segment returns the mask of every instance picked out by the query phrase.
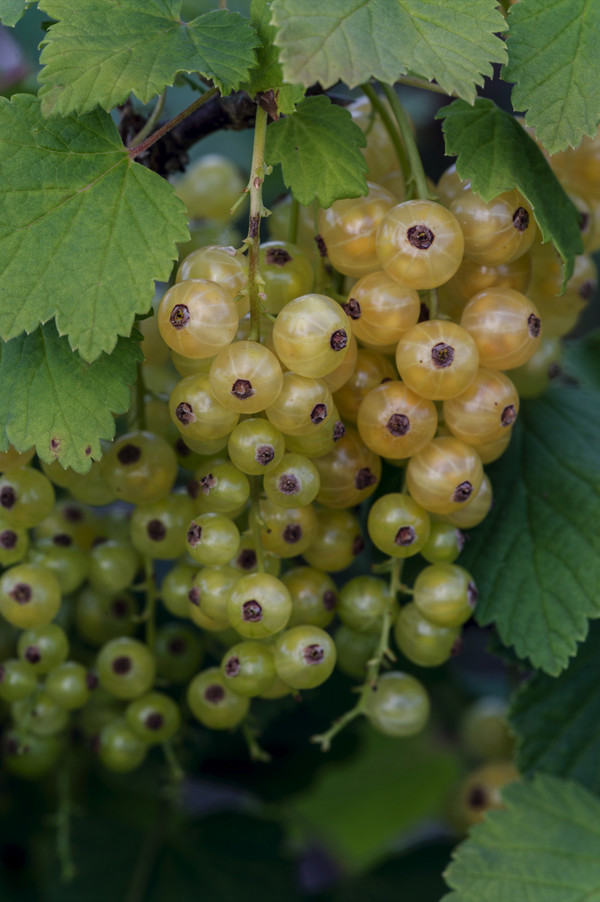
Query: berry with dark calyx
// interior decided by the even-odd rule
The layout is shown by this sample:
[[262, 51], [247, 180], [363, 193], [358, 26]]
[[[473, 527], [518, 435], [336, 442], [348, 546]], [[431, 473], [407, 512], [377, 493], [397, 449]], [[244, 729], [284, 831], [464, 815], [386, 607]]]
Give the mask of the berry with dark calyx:
[[218, 667], [211, 667], [197, 674], [190, 683], [187, 690], [187, 701], [194, 717], [207, 727], [211, 729], [222, 730], [229, 730], [239, 725], [245, 718], [248, 712], [250, 702], [248, 698], [242, 696], [232, 691], [226, 683]]
[[243, 577], [233, 586], [227, 602], [227, 616], [230, 624], [240, 635], [250, 638], [262, 638], [273, 635], [285, 627], [291, 617], [292, 603], [290, 593], [282, 581], [265, 573], [256, 573]]
[[232, 646], [225, 654], [221, 662], [221, 672], [224, 682], [236, 693], [245, 697], [252, 697], [266, 692], [276, 679], [276, 675], [272, 652], [269, 647], [258, 642], [245, 641]]
[[377, 499], [370, 509], [368, 519], [368, 530], [371, 540], [384, 554], [398, 558], [410, 557], [419, 552], [428, 540], [430, 529], [430, 521], [426, 510], [407, 494], [399, 493], [385, 494]]
[[118, 773], [127, 773], [136, 769], [142, 764], [146, 756], [148, 745], [133, 732], [124, 717], [117, 717], [109, 721], [100, 731], [98, 742], [98, 754], [103, 765], [109, 770]]
[[227, 603], [232, 589], [240, 578], [241, 573], [229, 565], [220, 567], [205, 567], [198, 571], [193, 578], [188, 596], [188, 614], [190, 606], [199, 608], [205, 615], [213, 620], [225, 622], [227, 618]]
[[16, 701], [28, 697], [35, 690], [37, 682], [35, 670], [26, 660], [9, 659], [0, 663], [0, 699], [9, 702]]
[[273, 643], [273, 652], [277, 676], [294, 689], [313, 689], [327, 680], [333, 671], [336, 659], [335, 645], [328, 633], [318, 627], [311, 625], [304, 625], [285, 630]]
[[273, 328], [273, 342], [278, 357], [288, 369], [303, 376], [319, 378], [335, 370], [343, 360], [346, 354], [351, 333], [350, 321], [338, 303], [324, 295], [316, 294], [305, 294], [285, 305], [278, 315]]
[[107, 642], [101, 649], [98, 655], [97, 664], [98, 675], [103, 688], [111, 694], [121, 699], [132, 699], [147, 692], [153, 683], [156, 669], [156, 662], [153, 654], [146, 645], [138, 640], [127, 637], [119, 637]]
[[327, 627], [334, 617], [339, 602], [337, 586], [327, 573], [308, 567], [296, 567], [286, 572], [282, 577], [282, 581], [289, 591], [292, 599], [292, 611], [288, 624], [289, 628], [299, 625], [313, 625], [322, 628]]
[[386, 735], [400, 737], [415, 735], [423, 730], [429, 717], [430, 705], [428, 694], [422, 684], [413, 676], [397, 671], [391, 671], [380, 676], [376, 686], [367, 697], [365, 708], [365, 714], [374, 728]]
[[475, 449], [456, 438], [441, 437], [436, 438], [410, 459], [406, 470], [407, 486], [412, 497], [424, 508], [433, 514], [450, 514], [460, 509], [479, 490], [483, 477], [483, 467]]
[[148, 504], [159, 500], [168, 494], [174, 483], [177, 473], [177, 461], [175, 453], [167, 441], [160, 436], [147, 432], [132, 432], [122, 436], [113, 443], [102, 461], [102, 472], [105, 480], [121, 500], [136, 504]]
[[36, 564], [20, 563], [6, 570], [0, 579], [0, 612], [8, 623], [23, 629], [45, 625], [54, 619], [60, 608], [61, 593], [58, 581], [52, 572], [46, 568]]
[[96, 687], [96, 676], [92, 674], [81, 664], [74, 661], [66, 661], [49, 672], [46, 677], [45, 684], [45, 689], [57, 704], [66, 709], [71, 710], [83, 707], [88, 702], [91, 690]]
[[64, 630], [57, 623], [49, 623], [45, 625], [25, 630], [20, 634], [17, 644], [17, 651], [20, 659], [28, 664], [35, 675], [45, 674], [62, 663], [66, 659], [69, 652], [69, 641]]
[[285, 454], [280, 463], [263, 478], [263, 485], [266, 495], [276, 504], [286, 507], [296, 508], [311, 503], [316, 497], [320, 488], [320, 478], [318, 470], [314, 463], [307, 458], [297, 454]]
[[239, 531], [231, 519], [221, 514], [213, 513], [205, 513], [197, 516], [188, 523], [186, 537], [186, 548], [188, 552], [195, 561], [206, 566], [219, 566], [227, 564], [239, 549], [240, 539]]
[[232, 430], [228, 443], [228, 450], [231, 461], [240, 470], [248, 475], [262, 475], [277, 465], [281, 460], [285, 451], [285, 443], [281, 432], [268, 420], [261, 418], [250, 418], [240, 423]]
[[75, 623], [78, 634], [88, 643], [95, 647], [99, 646], [113, 638], [130, 635], [136, 630], [136, 623], [134, 619], [138, 613], [138, 603], [135, 597], [128, 592], [112, 593], [108, 594], [99, 592], [88, 585], [77, 595], [75, 609]]
[[450, 524], [440, 521], [432, 521], [428, 540], [420, 551], [421, 555], [432, 564], [441, 563], [453, 563], [461, 552], [465, 542], [465, 537], [458, 529]]
[[187, 495], [172, 493], [153, 503], [136, 506], [130, 520], [130, 537], [132, 545], [140, 555], [163, 560], [174, 559], [184, 553], [186, 529], [194, 512], [194, 504]]
[[179, 685], [187, 682], [199, 668], [203, 655], [203, 645], [197, 629], [179, 621], [171, 621], [160, 626], [157, 630], [154, 649], [156, 658], [158, 676], [170, 683]]
[[433, 623], [443, 626], [458, 627], [471, 617], [478, 598], [478, 592], [471, 576], [465, 569], [454, 564], [436, 563], [425, 568], [420, 572], [414, 584], [413, 600], [420, 613]]
[[181, 717], [179, 707], [167, 694], [156, 692], [151, 692], [130, 702], [125, 711], [125, 721], [134, 734], [149, 745], [158, 744], [169, 741], [177, 733], [181, 723]]

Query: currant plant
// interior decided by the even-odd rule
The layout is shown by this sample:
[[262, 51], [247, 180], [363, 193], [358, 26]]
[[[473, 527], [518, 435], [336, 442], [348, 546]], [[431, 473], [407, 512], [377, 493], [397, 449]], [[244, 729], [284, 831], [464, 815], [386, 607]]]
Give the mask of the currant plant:
[[[600, 0], [452, 0], [330, 0], [253, 0], [230, 5], [186, 0], [0, 0], [0, 51], [29, 26], [41, 48], [37, 77], [10, 76], [0, 107], [0, 719], [5, 779], [45, 780], [56, 808], [51, 832], [67, 898], [84, 898], [92, 866], [80, 865], [82, 848], [117, 825], [120, 862], [101, 893], [130, 902], [162, 898], [170, 873], [183, 900], [195, 898], [198, 879], [216, 901], [240, 891], [218, 883], [241, 848], [245, 883], [282, 836], [256, 800], [276, 797], [281, 764], [300, 775], [286, 802], [288, 818], [314, 825], [336, 864], [366, 883], [360, 898], [376, 898], [362, 870], [432, 813], [458, 838], [474, 827], [445, 874], [451, 902], [500, 902], [516, 891], [533, 902], [572, 902], [597, 895], [598, 735], [594, 647], [600, 565], [597, 517], [600, 421], [595, 252], [600, 251], [600, 71], [594, 37], [600, 31]], [[194, 806], [203, 807], [203, 773], [248, 777], [231, 823], [195, 832]], [[117, 813], [157, 808], [153, 828], [137, 843], [146, 814], [124, 819], [89, 793], [91, 835], [76, 833], [77, 797], [86, 785], [103, 787]], [[407, 894], [403, 878], [415, 868], [415, 898], [438, 900], [444, 885], [428, 883], [414, 857], [390, 887]], [[300, 898], [286, 864], [265, 896]], [[437, 135], [446, 153], [440, 166], [430, 162], [422, 135]], [[357, 898], [344, 880], [327, 900]], [[0, 802], [12, 815], [20, 806], [7, 794]], [[441, 873], [451, 848], [438, 849]]]

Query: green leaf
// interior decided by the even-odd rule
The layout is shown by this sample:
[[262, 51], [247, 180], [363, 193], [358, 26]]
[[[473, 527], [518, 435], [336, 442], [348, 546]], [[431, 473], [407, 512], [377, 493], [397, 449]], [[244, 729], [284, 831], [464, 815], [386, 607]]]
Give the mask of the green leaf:
[[531, 205], [544, 242], [551, 240], [565, 263], [564, 277], [566, 281], [573, 272], [574, 256], [583, 252], [579, 224], [579, 213], [564, 191], [539, 148], [516, 119], [496, 106], [490, 99], [478, 98], [473, 107], [458, 99], [437, 114], [442, 120], [447, 154], [457, 156], [456, 167], [461, 179], [470, 179], [473, 189], [487, 202], [502, 192], [517, 188]]
[[336, 199], [360, 196], [367, 193], [367, 186], [364, 174], [367, 168], [359, 148], [366, 145], [366, 140], [360, 128], [354, 123], [348, 110], [332, 104], [325, 96], [308, 97], [300, 104], [293, 115], [270, 124], [267, 130], [266, 161], [271, 164], [281, 163], [284, 183], [302, 205], [308, 205], [316, 198], [322, 207], [329, 207]]
[[483, 84], [483, 75], [492, 76], [492, 62], [504, 62], [506, 55], [504, 44], [494, 32], [504, 31], [505, 23], [493, 0], [391, 0], [293, 0], [272, 0], [273, 22], [279, 28], [276, 41], [281, 50], [280, 58], [286, 81], [308, 86], [318, 81], [325, 89], [342, 79], [349, 87], [354, 87], [374, 77], [391, 84], [408, 72], [436, 81], [448, 93], [456, 93], [470, 102], [475, 99], [475, 86]]
[[458, 776], [458, 761], [452, 754], [435, 746], [429, 737], [421, 737], [400, 742], [376, 733], [365, 725], [364, 742], [355, 756], [342, 761], [336, 761], [320, 771], [312, 785], [290, 800], [291, 810], [301, 816], [293, 819], [297, 832], [320, 836], [332, 851], [353, 871], [371, 864], [389, 848], [396, 837], [414, 826], [425, 817], [440, 809]]
[[0, 426], [9, 442], [18, 450], [25, 450], [35, 445], [39, 457], [49, 463], [57, 458], [64, 467], [70, 467], [79, 472], [85, 472], [91, 467], [91, 460], [101, 457], [100, 439], [112, 439], [115, 431], [114, 414], [124, 413], [131, 404], [130, 386], [136, 380], [136, 365], [143, 357], [138, 341], [122, 337], [111, 355], [101, 355], [93, 364], [87, 364], [70, 349], [67, 339], [58, 335], [52, 321], [26, 336], [20, 336], [0, 345], [0, 382], [2, 389], [0, 400]]
[[528, 658], [534, 666], [554, 675], [565, 668], [579, 641], [587, 635], [588, 618], [600, 616], [600, 531], [596, 528], [600, 490], [600, 395], [581, 389], [552, 387], [538, 400], [524, 403], [508, 451], [489, 468], [496, 503], [482, 524], [473, 530], [462, 554], [460, 563], [472, 572], [480, 592], [475, 615], [480, 625], [495, 623], [503, 643], [513, 646], [519, 658]]
[[31, 0], [0, 0], [0, 23], [6, 26], [12, 27], [20, 20], [26, 11], [27, 7], [31, 5]]
[[261, 44], [257, 52], [257, 61], [256, 66], [251, 72], [249, 81], [240, 87], [253, 96], [258, 93], [274, 89], [278, 115], [290, 115], [304, 96], [304, 88], [300, 85], [286, 85], [279, 59], [279, 51], [273, 42], [277, 32], [275, 27], [270, 24], [271, 14], [271, 0], [252, 0], [251, 11], [251, 23], [260, 38]]
[[36, 97], [18, 94], [11, 102], [0, 98], [0, 337], [6, 341], [56, 316], [58, 332], [69, 335], [70, 344], [87, 362], [113, 350], [119, 335], [130, 335], [135, 315], [147, 311], [154, 292], [153, 280], [167, 280], [177, 253], [176, 242], [189, 238], [184, 206], [166, 181], [130, 159], [110, 116], [98, 110], [81, 118], [43, 119]]
[[108, 110], [125, 101], [131, 91], [145, 103], [173, 82], [178, 72], [199, 72], [214, 82], [224, 95], [235, 89], [245, 80], [256, 59], [254, 50], [259, 40], [248, 21], [237, 13], [217, 9], [186, 23], [180, 19], [181, 0], [77, 0], [42, 0], [40, 7], [57, 21], [48, 31], [40, 59], [44, 67], [39, 76], [44, 114], [58, 113], [63, 116], [73, 112], [85, 113], [98, 105]]
[[563, 353], [561, 366], [567, 376], [586, 386], [600, 390], [600, 328], [579, 340], [565, 342], [563, 346]]
[[519, 782], [507, 786], [503, 793], [507, 809], [488, 812], [484, 822], [473, 829], [469, 838], [459, 846], [445, 879], [454, 891], [441, 902], [510, 902], [515, 899], [536, 902], [596, 902], [600, 899], [600, 802], [578, 784], [539, 774], [533, 782]]
[[514, 83], [512, 99], [514, 109], [526, 112], [526, 124], [535, 128], [537, 137], [551, 154], [579, 144], [585, 134], [594, 135], [600, 119], [600, 94], [597, 89], [600, 78], [600, 57], [598, 53], [597, 39], [600, 32], [600, 4], [592, 0], [528, 0], [511, 7], [508, 20], [510, 28], [507, 40], [509, 59], [501, 74], [503, 78]]
[[589, 636], [566, 671], [557, 678], [538, 673], [523, 686], [513, 701], [510, 714], [510, 722], [519, 739], [516, 762], [523, 773], [539, 770], [561, 777], [574, 779], [596, 794], [600, 791], [600, 695], [597, 688], [600, 684], [600, 623], [591, 624]]

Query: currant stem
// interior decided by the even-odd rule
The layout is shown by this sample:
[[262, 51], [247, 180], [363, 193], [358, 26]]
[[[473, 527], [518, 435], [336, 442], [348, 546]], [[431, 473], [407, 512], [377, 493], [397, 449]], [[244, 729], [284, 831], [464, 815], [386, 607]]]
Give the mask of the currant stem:
[[387, 108], [373, 87], [369, 84], [364, 84], [360, 88], [370, 101], [373, 108], [378, 113], [395, 148], [404, 182], [406, 187], [410, 178], [410, 168], [405, 147], [403, 141], [393, 120], [389, 113]]
[[185, 776], [184, 770], [178, 760], [173, 748], [171, 740], [167, 740], [161, 744], [163, 753], [169, 769], [170, 783], [170, 793], [174, 796], [178, 796], [181, 784]]
[[154, 651], [156, 632], [156, 625], [155, 620], [157, 595], [153, 561], [149, 556], [144, 556], [145, 585], [146, 599], [146, 605], [144, 613], [145, 627], [145, 637], [146, 643], [151, 651]]
[[349, 723], [358, 716], [364, 713], [369, 693], [376, 690], [380, 670], [386, 658], [391, 661], [395, 661], [395, 656], [389, 647], [389, 640], [393, 617], [394, 603], [402, 585], [401, 578], [403, 559], [396, 558], [392, 560], [390, 583], [390, 598], [388, 606], [383, 614], [379, 641], [374, 655], [368, 663], [365, 681], [359, 691], [359, 697], [354, 707], [337, 719], [325, 733], [311, 737], [311, 742], [319, 744], [323, 752], [327, 752], [330, 748], [332, 739]]
[[206, 102], [218, 94], [218, 89], [214, 87], [208, 90], [200, 97], [179, 114], [170, 120], [163, 126], [143, 141], [132, 147], [128, 151], [129, 159], [135, 159], [157, 142], [161, 138], [185, 119]]
[[260, 482], [261, 476], [249, 476], [251, 488], [251, 506], [249, 516], [249, 523], [257, 559], [257, 568], [259, 573], [265, 573], [265, 565], [264, 550], [262, 544], [259, 507], [261, 486]]
[[146, 388], [143, 370], [143, 362], [139, 362], [137, 366], [137, 374], [134, 392], [135, 392], [133, 411], [133, 415], [131, 418], [131, 427], [144, 431], [146, 427], [146, 413], [145, 404]]
[[421, 160], [408, 118], [393, 88], [386, 84], [381, 84], [383, 91], [390, 104], [402, 137], [410, 169], [410, 177], [415, 187], [417, 198], [428, 199], [429, 195], [425, 174]]
[[247, 745], [251, 760], [265, 763], [269, 763], [271, 760], [271, 755], [264, 750], [260, 745], [257, 740], [254, 732], [247, 721], [244, 721], [241, 726], [243, 735]]
[[134, 147], [145, 139], [152, 131], [159, 119], [163, 109], [166, 97], [166, 88], [158, 97], [154, 108], [147, 121], [137, 134], [131, 140], [128, 145], [128, 147]]
[[271, 171], [265, 166], [265, 149], [268, 114], [261, 106], [257, 104], [251, 172], [247, 188], [250, 198], [249, 231], [244, 243], [248, 248], [248, 288], [251, 324], [248, 341], [260, 341], [260, 331], [261, 301], [264, 297], [263, 290], [264, 284], [260, 274], [260, 226], [262, 217], [269, 214], [262, 202], [262, 188], [265, 176]]

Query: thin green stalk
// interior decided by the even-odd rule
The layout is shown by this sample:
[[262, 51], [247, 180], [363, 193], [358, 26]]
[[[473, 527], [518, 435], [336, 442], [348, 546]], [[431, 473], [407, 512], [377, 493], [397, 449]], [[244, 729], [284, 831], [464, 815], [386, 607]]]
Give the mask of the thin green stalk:
[[271, 760], [271, 756], [260, 746], [252, 729], [247, 721], [244, 721], [241, 726], [243, 735], [247, 745], [251, 760], [265, 763], [269, 763]]
[[410, 178], [410, 170], [409, 163], [403, 141], [389, 113], [388, 109], [372, 86], [368, 83], [361, 86], [361, 89], [370, 101], [373, 108], [380, 117], [393, 144], [396, 151], [401, 172], [406, 186]]
[[71, 848], [71, 829], [72, 803], [70, 793], [70, 781], [69, 760], [68, 756], [62, 763], [57, 773], [58, 807], [55, 819], [56, 835], [56, 849], [61, 871], [61, 879], [64, 883], [68, 883], [74, 878], [76, 871]]
[[400, 84], [426, 90], [447, 96], [457, 96], [453, 93], [449, 93], [437, 84], [418, 77], [402, 76], [396, 81]]
[[408, 118], [393, 88], [385, 83], [380, 86], [389, 102], [402, 137], [410, 169], [410, 176], [415, 186], [417, 198], [429, 199], [429, 192], [425, 174], [421, 160]]
[[130, 148], [128, 154], [131, 160], [139, 156], [171, 130], [209, 100], [218, 94], [218, 89], [214, 87], [208, 90], [200, 97], [180, 113], [143, 141]]
[[146, 388], [143, 367], [143, 361], [137, 364], [137, 376], [134, 391], [135, 395], [131, 419], [131, 428], [145, 430], [146, 426], [146, 410], [145, 406]]
[[346, 727], [348, 723], [364, 713], [369, 695], [376, 688], [380, 670], [385, 659], [394, 661], [395, 657], [389, 647], [389, 639], [393, 619], [394, 603], [401, 588], [401, 576], [403, 560], [395, 558], [392, 563], [390, 582], [390, 602], [382, 617], [381, 629], [378, 644], [374, 655], [368, 663], [366, 678], [359, 692], [358, 700], [352, 708], [334, 722], [328, 730], [322, 734], [311, 737], [311, 741], [320, 745], [323, 752], [328, 751], [334, 737]]
[[252, 537], [257, 559], [257, 568], [259, 573], [265, 573], [265, 561], [261, 535], [261, 521], [259, 509], [260, 497], [260, 476], [249, 477], [251, 486], [251, 506], [249, 516], [249, 523]]
[[154, 650], [156, 635], [156, 610], [157, 594], [153, 560], [148, 556], [144, 556], [146, 605], [144, 613], [145, 627], [145, 635], [146, 643], [151, 650]]
[[158, 96], [157, 101], [153, 110], [147, 121], [137, 134], [132, 138], [127, 147], [132, 147], [143, 141], [152, 131], [156, 125], [159, 119], [163, 109], [166, 97], [166, 87], [165, 90]]
[[260, 319], [262, 308], [261, 301], [265, 300], [264, 283], [261, 277], [259, 252], [260, 246], [260, 226], [262, 217], [269, 214], [262, 201], [262, 188], [265, 177], [270, 173], [271, 169], [265, 165], [265, 149], [268, 114], [261, 106], [257, 104], [251, 171], [247, 189], [250, 196], [249, 231], [244, 243], [248, 248], [248, 289], [251, 325], [248, 340], [260, 341]]

